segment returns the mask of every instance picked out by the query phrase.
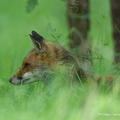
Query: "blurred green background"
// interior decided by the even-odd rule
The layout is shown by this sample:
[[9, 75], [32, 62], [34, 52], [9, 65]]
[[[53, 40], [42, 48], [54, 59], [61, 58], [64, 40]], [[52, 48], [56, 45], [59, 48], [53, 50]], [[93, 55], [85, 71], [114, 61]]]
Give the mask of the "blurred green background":
[[[58, 84], [57, 81], [64, 79], [59, 75], [55, 77], [56, 83], [52, 84], [47, 87], [45, 87], [43, 83], [38, 82], [22, 86], [17, 86], [13, 85], [8, 82], [9, 78], [14, 74], [21, 64], [24, 58], [31, 48], [33, 48], [29, 35], [33, 29], [35, 30], [47, 40], [56, 42], [64, 46], [68, 47], [68, 36], [69, 32], [67, 23], [66, 12], [66, 4], [64, 0], [39, 0], [37, 5], [34, 10], [29, 13], [26, 12], [27, 0], [18, 1], [18, 0], [12, 1], [14, 0], [9, 1], [1, 0], [0, 3], [0, 120], [88, 120], [119, 120], [120, 116], [119, 91], [119, 84], [115, 83], [115, 85], [111, 91], [112, 84], [109, 88], [99, 87], [93, 83], [92, 87], [85, 84], [81, 86], [74, 85], [68, 87], [62, 84]], [[111, 19], [109, 15], [110, 6], [108, 0], [104, 1], [104, 0], [99, 1], [91, 0], [90, 5], [90, 9], [91, 13], [90, 16], [91, 24], [89, 34], [89, 38], [92, 39], [93, 52], [97, 51], [97, 56], [99, 59], [94, 64], [93, 71], [101, 74], [100, 67], [105, 73], [106, 71], [105, 67], [110, 70], [113, 59], [113, 47], [111, 31], [112, 31], [111, 23]], [[98, 51], [103, 48], [108, 51], [111, 56], [110, 61], [106, 57], [107, 53], [103, 51]], [[102, 60], [103, 64], [101, 66], [101, 62], [99, 62], [102, 58], [98, 56], [103, 56]], [[101, 45], [99, 47], [95, 47], [97, 43]], [[67, 74], [64, 78], [66, 80], [67, 78]]]

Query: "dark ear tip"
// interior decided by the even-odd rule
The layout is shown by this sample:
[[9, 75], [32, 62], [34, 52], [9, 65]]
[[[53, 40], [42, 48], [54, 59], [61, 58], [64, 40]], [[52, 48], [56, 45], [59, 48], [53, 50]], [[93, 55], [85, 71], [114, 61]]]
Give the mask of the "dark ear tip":
[[36, 40], [42, 40], [43, 38], [43, 37], [39, 35], [36, 31], [32, 31], [32, 33], [31, 31], [32, 35], [28, 34], [31, 35], [29, 36], [35, 39]]
[[38, 34], [37, 32], [33, 30], [31, 33], [33, 34], [31, 35]]

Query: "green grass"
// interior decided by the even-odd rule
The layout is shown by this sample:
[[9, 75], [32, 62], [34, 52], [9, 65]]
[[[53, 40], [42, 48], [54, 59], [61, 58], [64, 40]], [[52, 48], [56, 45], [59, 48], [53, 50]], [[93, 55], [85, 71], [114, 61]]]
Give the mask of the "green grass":
[[[68, 41], [67, 37], [68, 33], [66, 15], [66, 10], [65, 3], [61, 0], [40, 0], [38, 5], [31, 13], [27, 14], [25, 10], [26, 1], [21, 1], [15, 0], [7, 1], [1, 0], [0, 3], [0, 66], [0, 120], [89, 120], [117, 120], [120, 118], [119, 87], [119, 78], [115, 83], [115, 84], [112, 88], [103, 86], [99, 87], [95, 84], [91, 85], [87, 84], [66, 86], [63, 81], [67, 79], [67, 76], [61, 76], [59, 75], [55, 76], [54, 81], [50, 85], [46, 86], [41, 82], [38, 82], [26, 85], [21, 86], [17, 86], [13, 85], [8, 82], [9, 78], [15, 73], [21, 64], [23, 59], [32, 47], [33, 47], [28, 34], [33, 30], [35, 30], [43, 36], [49, 41], [54, 41], [67, 47]], [[112, 46], [111, 27], [109, 13], [104, 9], [103, 13], [98, 12], [97, 16], [93, 14], [93, 16], [91, 15], [93, 23], [95, 22], [94, 17], [99, 20], [100, 16], [102, 20], [98, 21], [103, 23], [104, 19], [108, 24], [105, 24], [95, 29], [91, 27], [90, 33], [93, 38], [95, 44], [96, 38], [101, 46], [105, 47], [105, 44], [110, 44], [111, 51], [113, 50]], [[92, 72], [102, 73], [99, 69], [100, 61], [96, 61]], [[115, 72], [111, 69], [111, 60], [108, 65], [102, 74], [111, 73]], [[93, 7], [93, 13], [98, 7], [99, 3], [91, 3], [91, 7]], [[108, 3], [104, 3], [104, 1], [100, 1], [103, 8], [109, 9]], [[100, 42], [103, 35], [105, 36], [104, 41], [106, 42], [102, 43]], [[108, 40], [110, 41], [106, 40], [107, 34], [111, 38]], [[103, 63], [109, 60], [104, 59], [103, 58]], [[97, 54], [100, 59], [99, 55], [101, 55], [98, 51]], [[96, 31], [100, 29], [104, 31]], [[103, 67], [104, 65], [100, 66]], [[113, 58], [110, 59], [113, 60]], [[119, 71], [116, 72], [119, 73]]]

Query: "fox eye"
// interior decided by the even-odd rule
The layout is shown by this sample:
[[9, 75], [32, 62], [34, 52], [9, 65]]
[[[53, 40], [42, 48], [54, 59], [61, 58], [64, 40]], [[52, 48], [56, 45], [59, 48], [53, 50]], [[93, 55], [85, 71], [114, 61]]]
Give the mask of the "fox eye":
[[35, 56], [38, 56], [40, 54], [36, 53], [35, 52]]
[[25, 63], [24, 65], [24, 69], [25, 68], [30, 65], [29, 63]]

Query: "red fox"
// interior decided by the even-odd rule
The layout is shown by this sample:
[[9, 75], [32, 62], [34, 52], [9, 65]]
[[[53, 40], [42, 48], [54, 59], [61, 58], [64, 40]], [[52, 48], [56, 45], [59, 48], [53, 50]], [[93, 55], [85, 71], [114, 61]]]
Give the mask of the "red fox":
[[[22, 65], [15, 75], [9, 80], [10, 82], [11, 83], [17, 85], [21, 85], [37, 81], [44, 81], [48, 75], [49, 75], [51, 71], [53, 71], [57, 68], [59, 69], [65, 65], [67, 67], [72, 68], [69, 70], [73, 71], [71, 73], [79, 75], [80, 79], [85, 79], [86, 77], [86, 75], [84, 71], [80, 68], [75, 59], [66, 49], [61, 46], [59, 46], [56, 44], [52, 42], [48, 42], [41, 36], [36, 32], [34, 31], [31, 32], [33, 33], [29, 35], [31, 39], [34, 46], [34, 49], [31, 50], [24, 60]], [[101, 78], [101, 76], [90, 75], [92, 79], [93, 78], [98, 79], [98, 82]], [[107, 78], [105, 79], [111, 80], [114, 78], [111, 76], [107, 76]]]
[[71, 66], [75, 66], [76, 63], [73, 61], [75, 61], [73, 56], [65, 49], [63, 47], [59, 46], [54, 43], [50, 42], [48, 42], [41, 36], [36, 32], [34, 31], [32, 31], [32, 35], [30, 35], [30, 37], [34, 46], [34, 49], [31, 50], [24, 60], [22, 65], [15, 75], [9, 80], [10, 82], [10, 83], [18, 85], [29, 83], [41, 80], [44, 80], [50, 72], [51, 71], [64, 65], [70, 66], [71, 63]]

